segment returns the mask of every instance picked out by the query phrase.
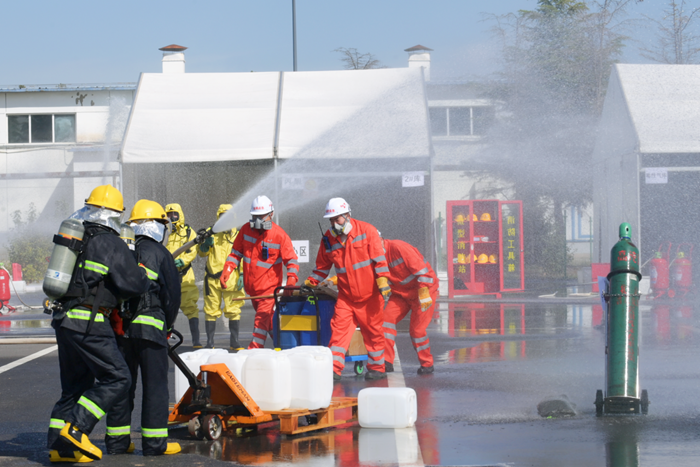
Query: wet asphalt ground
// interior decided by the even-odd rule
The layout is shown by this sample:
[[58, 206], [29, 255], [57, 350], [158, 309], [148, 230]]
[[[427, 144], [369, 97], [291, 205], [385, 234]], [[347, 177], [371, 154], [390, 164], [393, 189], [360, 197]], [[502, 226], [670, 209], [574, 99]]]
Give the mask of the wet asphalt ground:
[[[170, 438], [183, 446], [183, 455], [145, 458], [140, 455], [140, 432], [132, 433], [137, 448], [135, 455], [105, 456], [98, 464], [108, 466], [308, 465], [319, 466], [391, 465], [568, 466], [694, 466], [700, 464], [700, 361], [697, 357], [700, 340], [700, 307], [693, 302], [641, 302], [640, 387], [648, 390], [651, 402], [648, 415], [595, 417], [595, 391], [604, 388], [604, 327], [602, 311], [595, 299], [511, 299], [501, 302], [441, 303], [429, 330], [436, 371], [432, 376], [417, 376], [418, 361], [409, 341], [407, 320], [400, 324], [397, 342], [401, 370], [388, 381], [366, 382], [347, 366], [341, 382], [334, 387], [336, 396], [354, 396], [364, 387], [404, 384], [417, 390], [419, 417], [414, 430], [374, 430], [352, 425], [294, 436], [280, 435], [274, 423], [252, 430], [231, 432], [217, 441], [193, 441], [184, 427], [171, 427]], [[49, 465], [44, 442], [50, 411], [61, 390], [55, 350], [9, 369], [5, 367], [55, 344], [5, 344], [14, 338], [50, 338], [54, 335], [46, 316], [37, 310], [0, 316], [0, 466]], [[537, 403], [551, 395], [565, 395], [577, 406], [575, 417], [543, 419], [537, 414]], [[243, 312], [241, 341], [249, 341], [254, 311], [248, 305]], [[220, 319], [217, 331], [217, 345], [228, 346], [228, 331]], [[90, 438], [103, 449], [104, 422], [100, 422]], [[41, 294], [29, 294], [24, 300], [32, 305], [41, 303]], [[186, 318], [180, 317], [176, 326], [188, 337]], [[131, 426], [139, 427], [138, 405]], [[191, 350], [187, 339], [180, 351]]]

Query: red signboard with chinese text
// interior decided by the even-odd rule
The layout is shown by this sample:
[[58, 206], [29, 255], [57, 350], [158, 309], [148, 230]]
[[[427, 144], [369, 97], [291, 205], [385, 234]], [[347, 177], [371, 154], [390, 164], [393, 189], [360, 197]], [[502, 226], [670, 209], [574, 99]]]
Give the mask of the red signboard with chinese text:
[[473, 200], [469, 201], [447, 201], [448, 228], [447, 233], [449, 298], [458, 295], [493, 294], [500, 296], [503, 291], [522, 291], [524, 287], [524, 272], [522, 222], [522, 201]]

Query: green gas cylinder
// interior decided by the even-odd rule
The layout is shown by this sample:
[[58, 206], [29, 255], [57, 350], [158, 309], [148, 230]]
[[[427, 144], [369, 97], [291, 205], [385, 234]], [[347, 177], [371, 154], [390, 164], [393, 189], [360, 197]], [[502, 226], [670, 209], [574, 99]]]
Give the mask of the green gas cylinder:
[[619, 231], [619, 240], [611, 249], [611, 270], [607, 277], [609, 282], [606, 297], [607, 306], [606, 321], [606, 387], [604, 401], [599, 393], [596, 398], [597, 413], [602, 415], [601, 408], [607, 413], [646, 413], [649, 398], [639, 390], [639, 374], [638, 370], [639, 354], [638, 342], [640, 325], [639, 304], [640, 259], [638, 249], [631, 240], [631, 226], [627, 223], [621, 223]]

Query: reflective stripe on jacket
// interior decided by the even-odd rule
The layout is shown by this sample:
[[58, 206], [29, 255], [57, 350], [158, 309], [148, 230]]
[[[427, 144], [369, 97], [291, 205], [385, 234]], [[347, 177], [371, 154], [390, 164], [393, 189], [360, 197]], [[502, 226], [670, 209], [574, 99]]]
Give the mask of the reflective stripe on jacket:
[[[243, 261], [244, 286], [247, 293], [252, 296], [271, 294], [275, 288], [281, 285], [283, 280], [283, 264], [286, 269], [288, 281], [293, 277], [296, 282], [299, 270], [298, 259], [289, 236], [283, 229], [273, 222], [271, 230], [263, 230], [251, 229], [249, 222], [243, 225], [235, 240], [230, 254], [226, 260], [236, 267]], [[267, 249], [267, 259], [263, 258], [263, 247]]]
[[352, 229], [348, 235], [344, 245], [328, 231], [324, 234], [329, 240], [330, 249], [325, 247], [325, 242], [321, 242], [316, 260], [316, 267], [309, 279], [315, 286], [330, 274], [330, 269], [334, 265], [338, 279], [338, 288], [339, 292], [358, 301], [366, 300], [378, 291], [375, 278], [382, 276], [389, 277], [389, 270], [386, 259], [376, 227], [368, 223], [351, 218]]
[[[94, 322], [90, 326], [91, 305], [95, 299], [99, 283], [104, 281], [104, 290], [100, 306], [100, 310], [116, 308], [122, 301], [141, 295], [149, 286], [145, 271], [139, 267], [132, 253], [116, 231], [104, 226], [84, 221], [86, 236], [90, 235], [90, 239], [85, 245], [84, 250], [79, 256], [73, 272], [73, 278], [68, 292], [60, 301], [64, 303], [74, 300], [78, 300], [64, 315], [56, 319], [52, 326], [59, 326], [79, 332], [86, 332], [89, 325], [91, 335], [100, 336], [114, 336], [110, 322], [100, 312], [96, 313]], [[83, 294], [83, 285], [89, 291], [84, 300], [76, 299]]]
[[438, 279], [435, 273], [429, 264], [415, 247], [401, 240], [392, 240], [384, 239], [384, 244], [390, 273], [389, 277], [392, 293], [397, 293], [405, 298], [409, 298], [409, 295], [415, 297], [419, 288], [427, 286], [431, 293], [437, 290], [439, 285]]
[[135, 253], [139, 261], [140, 266], [146, 271], [149, 279], [149, 290], [140, 297], [129, 301], [129, 307], [132, 318], [126, 330], [126, 337], [152, 341], [163, 345], [167, 345], [167, 333], [173, 326], [180, 306], [181, 290], [180, 277], [171, 254], [163, 245], [146, 236], [137, 236]]

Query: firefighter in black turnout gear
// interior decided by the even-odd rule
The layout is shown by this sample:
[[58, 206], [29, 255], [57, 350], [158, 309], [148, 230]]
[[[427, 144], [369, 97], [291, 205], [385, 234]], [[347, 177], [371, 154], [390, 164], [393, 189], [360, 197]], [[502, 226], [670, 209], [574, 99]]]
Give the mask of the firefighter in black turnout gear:
[[136, 235], [135, 255], [138, 262], [146, 271], [150, 284], [148, 291], [139, 297], [128, 301], [123, 314], [124, 337], [118, 339], [130, 372], [132, 381], [128, 396], [117, 402], [107, 414], [106, 448], [109, 454], [121, 454], [134, 451], [130, 436], [130, 425], [136, 389], [138, 372], [140, 367], [143, 394], [141, 416], [142, 450], [144, 456], [179, 453], [181, 449], [179, 443], [167, 443], [169, 406], [168, 381], [168, 352], [167, 335], [172, 330], [180, 305], [180, 277], [172, 255], [162, 244], [168, 221], [164, 209], [156, 201], [140, 200], [135, 205], [128, 221]]
[[111, 408], [116, 401], [125, 398], [131, 383], [129, 370], [117, 344], [110, 319], [117, 316], [118, 308], [123, 300], [138, 296], [145, 292], [149, 285], [144, 269], [139, 267], [127, 245], [119, 237], [121, 214], [124, 210], [122, 194], [111, 185], [102, 185], [93, 190], [84, 207], [70, 217], [82, 221], [85, 231], [67, 292], [50, 307], [57, 341], [62, 393], [51, 414], [48, 442], [51, 462], [90, 462], [102, 457], [102, 451], [92, 444], [88, 437], [96, 424]]

